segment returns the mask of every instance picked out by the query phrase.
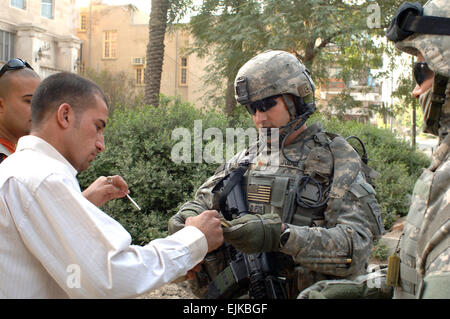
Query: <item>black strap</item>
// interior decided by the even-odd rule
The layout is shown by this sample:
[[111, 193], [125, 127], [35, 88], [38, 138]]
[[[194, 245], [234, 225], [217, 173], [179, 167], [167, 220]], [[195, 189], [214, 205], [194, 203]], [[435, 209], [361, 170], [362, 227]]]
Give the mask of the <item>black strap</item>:
[[423, 16], [423, 8], [421, 4], [417, 2], [413, 3], [408, 2], [404, 2], [397, 11], [386, 33], [388, 39], [395, 42], [401, 41], [415, 33], [426, 34], [450, 35], [450, 18], [431, 16]]
[[228, 194], [233, 190], [234, 186], [240, 183], [242, 179], [243, 175], [244, 175], [248, 168], [248, 166], [240, 166], [240, 167], [234, 170], [229, 174], [230, 178], [223, 190], [220, 194], [219, 205], [220, 209], [222, 212], [226, 211], [226, 202]]
[[[212, 190], [213, 194], [217, 192], [223, 187], [219, 194], [219, 208], [223, 215], [228, 211], [226, 206], [228, 194], [232, 191], [237, 184], [241, 183], [243, 176], [246, 172], [250, 163], [241, 164], [241, 165], [232, 171], [223, 178], [216, 184]], [[224, 216], [228, 220], [232, 220], [231, 216]]]
[[450, 35], [450, 18], [439, 17], [433, 16], [417, 16], [411, 11], [406, 18], [404, 24], [403, 28], [408, 31], [412, 31], [418, 33], [428, 34], [443, 35]]

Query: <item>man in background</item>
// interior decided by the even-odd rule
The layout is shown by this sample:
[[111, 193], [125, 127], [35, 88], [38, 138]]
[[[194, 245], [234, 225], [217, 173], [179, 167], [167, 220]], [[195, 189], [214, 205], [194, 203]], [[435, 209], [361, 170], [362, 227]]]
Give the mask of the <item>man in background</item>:
[[39, 76], [26, 61], [16, 58], [8, 61], [0, 70], [0, 163], [15, 151], [15, 146], [19, 138], [29, 133], [31, 125], [31, 116], [30, 111], [31, 99], [35, 90], [41, 81]]

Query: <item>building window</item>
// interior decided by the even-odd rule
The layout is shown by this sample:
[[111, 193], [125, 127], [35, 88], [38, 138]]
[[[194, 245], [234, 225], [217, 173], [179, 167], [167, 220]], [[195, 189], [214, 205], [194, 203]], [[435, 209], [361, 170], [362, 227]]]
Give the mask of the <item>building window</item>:
[[53, 0], [41, 0], [41, 16], [44, 17], [51, 19], [53, 18]]
[[11, 0], [10, 3], [11, 6], [17, 8], [25, 10], [26, 8], [26, 0]]
[[186, 86], [188, 83], [188, 58], [186, 57], [181, 57], [180, 70], [180, 80], [179, 82], [180, 86]]
[[81, 14], [80, 17], [80, 31], [87, 31], [88, 26], [87, 25], [88, 21], [87, 20], [87, 14]]
[[136, 85], [144, 85], [144, 67], [139, 67], [135, 69], [135, 79]]
[[6, 62], [12, 58], [13, 58], [14, 48], [14, 36], [12, 33], [0, 30], [0, 61], [2, 62]]
[[116, 58], [117, 44], [117, 32], [115, 31], [106, 31], [104, 32], [103, 51], [103, 58], [107, 59], [111, 59]]

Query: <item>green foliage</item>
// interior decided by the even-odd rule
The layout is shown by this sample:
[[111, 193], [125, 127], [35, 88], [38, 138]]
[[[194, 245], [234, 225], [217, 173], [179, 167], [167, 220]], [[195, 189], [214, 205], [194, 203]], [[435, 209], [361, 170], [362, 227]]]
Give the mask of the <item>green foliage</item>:
[[[130, 195], [141, 207], [143, 211], [136, 211], [127, 198], [113, 200], [104, 205], [103, 210], [123, 225], [130, 233], [135, 244], [144, 244], [153, 239], [167, 235], [167, 221], [177, 210], [181, 204], [192, 199], [197, 188], [212, 174], [219, 164], [197, 163], [193, 162], [176, 164], [171, 157], [172, 148], [180, 140], [172, 140], [172, 131], [177, 128], [186, 128], [191, 134], [191, 149], [194, 150], [194, 121], [201, 120], [203, 133], [207, 128], [217, 128], [224, 133], [227, 127], [239, 127], [245, 129], [253, 125], [250, 116], [241, 108], [235, 109], [236, 113], [231, 122], [221, 111], [202, 111], [187, 103], [183, 103], [179, 100], [162, 96], [159, 108], [143, 106], [132, 109], [118, 107], [109, 121], [105, 131], [106, 151], [98, 156], [89, 169], [77, 176], [83, 190], [98, 177], [119, 174], [126, 180], [131, 191]], [[322, 121], [325, 129], [345, 136], [356, 135], [364, 141], [368, 153], [370, 166], [381, 174], [376, 181], [377, 197], [383, 209], [383, 216], [386, 228], [389, 228], [396, 216], [406, 214], [409, 203], [408, 197], [420, 172], [420, 168], [428, 165], [428, 159], [423, 155], [410, 149], [406, 142], [399, 141], [388, 131], [355, 122], [341, 122], [335, 119], [328, 120], [317, 114], [308, 121]], [[203, 139], [203, 151], [210, 141]]]
[[126, 106], [131, 107], [140, 103], [143, 99], [143, 93], [141, 89], [135, 87], [133, 80], [124, 72], [113, 73], [107, 70], [97, 71], [88, 68], [85, 72], [85, 76], [95, 82], [102, 89], [108, 100], [110, 108], [108, 113], [112, 114], [117, 106]]
[[268, 35], [265, 23], [261, 17], [261, 4], [254, 0], [235, 0], [231, 1], [213, 0], [202, 1], [196, 16], [191, 17], [191, 22], [188, 27], [190, 31], [195, 37], [195, 41], [190, 47], [188, 52], [196, 54], [201, 57], [212, 56], [213, 62], [206, 67], [207, 75], [204, 83], [214, 86], [214, 90], [208, 92], [208, 104], [213, 101], [219, 101], [219, 105], [226, 105], [225, 111], [230, 115], [236, 104], [234, 97], [234, 80], [239, 68], [259, 51], [265, 49]]
[[380, 241], [378, 241], [375, 245], [370, 257], [378, 259], [380, 261], [386, 261], [389, 255], [389, 247], [384, 243]]
[[[218, 87], [213, 92], [228, 92], [218, 96], [229, 97], [237, 71], [247, 61], [258, 53], [268, 49], [286, 50], [298, 56], [311, 72], [316, 85], [328, 80], [331, 67], [339, 69], [339, 77], [345, 80], [360, 78], [367, 78], [368, 70], [380, 68], [382, 64], [382, 53], [389, 49], [380, 39], [385, 37], [384, 33], [394, 13], [403, 1], [395, 0], [373, 1], [374, 0], [356, 1], [306, 0], [302, 1], [280, 0], [205, 0], [197, 7], [188, 27], [195, 40], [190, 49], [201, 57], [208, 55], [213, 59], [208, 69], [207, 83]], [[368, 7], [375, 4], [379, 9], [379, 24], [374, 27], [367, 25], [372, 13]], [[234, 108], [227, 104], [235, 103], [233, 99], [222, 100], [221, 105], [226, 104], [226, 111], [229, 115]]]

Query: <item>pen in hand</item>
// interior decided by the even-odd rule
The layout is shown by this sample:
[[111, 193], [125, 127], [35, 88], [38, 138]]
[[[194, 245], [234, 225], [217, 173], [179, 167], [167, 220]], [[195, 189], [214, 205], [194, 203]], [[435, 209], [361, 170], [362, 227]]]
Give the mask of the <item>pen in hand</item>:
[[141, 209], [137, 203], [127, 194], [128, 195], [126, 195], [129, 200], [130, 200], [137, 210], [141, 211]]
[[[126, 195], [129, 200], [130, 200], [133, 205], [137, 210], [141, 211], [141, 209], [137, 203], [127, 194]], [[107, 183], [112, 184], [113, 184], [113, 178], [110, 176], [108, 176], [107, 179]], [[118, 189], [117, 187], [113, 185], [118, 191], [119, 187]]]

